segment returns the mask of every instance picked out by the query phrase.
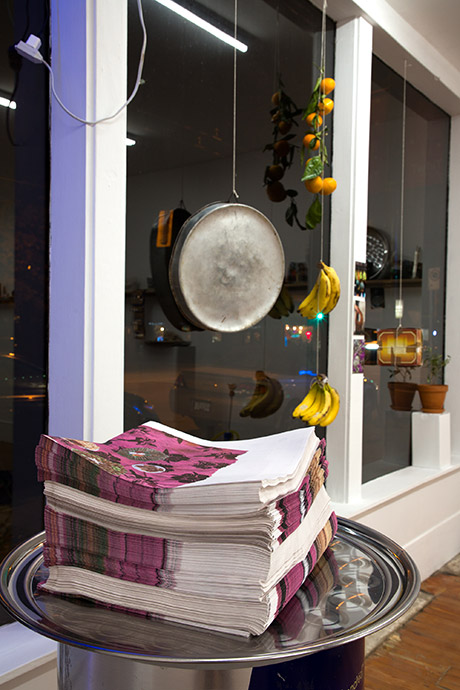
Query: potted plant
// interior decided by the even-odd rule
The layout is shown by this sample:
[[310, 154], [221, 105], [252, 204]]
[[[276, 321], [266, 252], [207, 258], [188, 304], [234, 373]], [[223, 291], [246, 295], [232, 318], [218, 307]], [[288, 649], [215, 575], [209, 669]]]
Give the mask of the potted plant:
[[436, 353], [430, 346], [424, 349], [423, 366], [427, 368], [426, 384], [418, 384], [418, 390], [422, 405], [422, 412], [431, 413], [442, 413], [444, 410], [444, 402], [448, 387], [447, 385], [435, 382], [441, 380], [444, 368], [450, 363], [451, 356], [444, 357], [440, 354]]
[[395, 410], [408, 411], [412, 410], [412, 402], [417, 388], [417, 384], [411, 382], [412, 374], [412, 367], [397, 365], [390, 369], [390, 374], [388, 384], [391, 400], [391, 408]]

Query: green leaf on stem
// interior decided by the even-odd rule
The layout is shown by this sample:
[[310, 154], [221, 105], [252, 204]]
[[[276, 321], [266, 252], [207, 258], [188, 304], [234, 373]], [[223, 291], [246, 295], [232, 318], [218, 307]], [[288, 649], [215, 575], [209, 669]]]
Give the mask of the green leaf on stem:
[[322, 209], [321, 202], [317, 196], [310, 206], [307, 212], [305, 221], [307, 228], [312, 229], [316, 227], [321, 220], [322, 214]]
[[302, 115], [302, 119], [306, 119], [309, 114], [317, 111], [319, 101], [320, 93], [321, 76], [318, 78], [308, 104]]
[[301, 179], [304, 182], [308, 180], [314, 179], [316, 177], [321, 175], [323, 171], [323, 162], [321, 156], [315, 156], [307, 160], [305, 167], [304, 173]]

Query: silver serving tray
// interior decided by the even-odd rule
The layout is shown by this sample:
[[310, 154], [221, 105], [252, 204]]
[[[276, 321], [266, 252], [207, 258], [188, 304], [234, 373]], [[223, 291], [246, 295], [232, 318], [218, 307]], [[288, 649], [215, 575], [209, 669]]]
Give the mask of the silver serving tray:
[[167, 666], [187, 668], [246, 667], [286, 661], [359, 639], [390, 624], [410, 608], [419, 591], [420, 581], [418, 570], [410, 556], [394, 542], [374, 530], [345, 519], [339, 519], [338, 533], [331, 545], [337, 575], [335, 584], [321, 593], [315, 606], [310, 606], [303, 597], [302, 607], [296, 604], [295, 615], [279, 618], [260, 636], [247, 638], [211, 632], [197, 628], [150, 619], [93, 606], [82, 601], [37, 592], [37, 583], [46, 577], [42, 553], [44, 533], [38, 534], [15, 549], [3, 562], [0, 568], [0, 600], [12, 616], [31, 629], [62, 644], [76, 646], [86, 650]]

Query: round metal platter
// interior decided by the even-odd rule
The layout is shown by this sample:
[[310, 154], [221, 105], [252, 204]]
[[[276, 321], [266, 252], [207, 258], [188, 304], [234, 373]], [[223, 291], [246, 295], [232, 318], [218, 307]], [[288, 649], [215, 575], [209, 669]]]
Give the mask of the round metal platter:
[[280, 238], [270, 221], [259, 211], [243, 204], [218, 202], [205, 207], [191, 217], [184, 223], [176, 240], [171, 257], [169, 271], [171, 287], [177, 304], [184, 316], [196, 326], [214, 331], [233, 332], [244, 330], [263, 319], [273, 306], [280, 293], [284, 278], [285, 268], [284, 254]]
[[12, 616], [36, 632], [62, 643], [87, 650], [165, 666], [188, 668], [245, 667], [286, 661], [355, 640], [384, 627], [399, 617], [412, 605], [419, 591], [420, 581], [416, 566], [407, 553], [396, 544], [379, 533], [351, 521], [339, 518], [339, 530], [330, 547], [321, 575], [304, 585], [267, 630], [260, 636], [246, 638], [218, 633], [95, 607], [83, 601], [37, 592], [37, 583], [47, 577], [42, 555], [44, 533], [40, 533], [17, 548], [4, 561], [0, 570], [0, 599]]
[[388, 240], [384, 234], [378, 230], [368, 226], [367, 233], [367, 252], [366, 257], [368, 273], [368, 279], [375, 279], [384, 272], [388, 264], [390, 257], [390, 249]]

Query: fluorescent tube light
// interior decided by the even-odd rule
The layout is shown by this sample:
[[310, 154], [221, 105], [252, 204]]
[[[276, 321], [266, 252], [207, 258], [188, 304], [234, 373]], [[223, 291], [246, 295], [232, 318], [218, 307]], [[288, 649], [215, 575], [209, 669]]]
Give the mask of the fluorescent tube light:
[[208, 32], [217, 38], [229, 45], [236, 48], [242, 52], [247, 52], [248, 46], [234, 38], [180, 5], [172, 0], [155, 0], [160, 4], [164, 6], [197, 26]]
[[0, 96], [0, 106], [6, 107], [14, 110], [15, 108], [16, 110], [16, 102], [10, 100], [4, 97]]
[[126, 146], [134, 146], [136, 143], [137, 142], [133, 139], [128, 137], [126, 139]]

